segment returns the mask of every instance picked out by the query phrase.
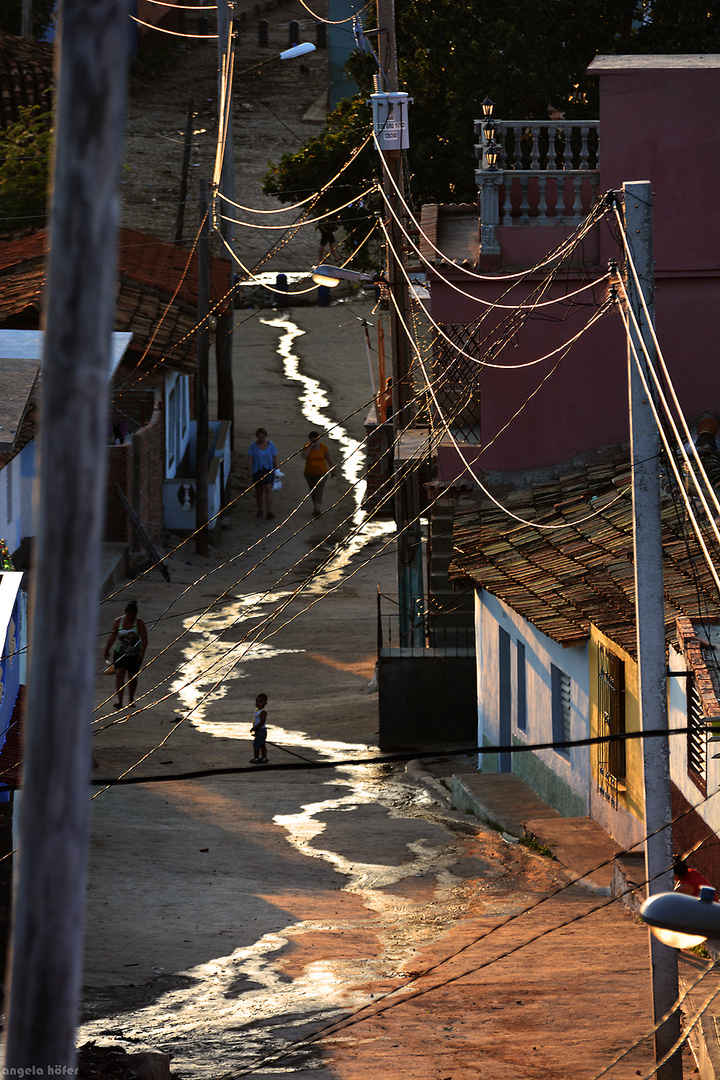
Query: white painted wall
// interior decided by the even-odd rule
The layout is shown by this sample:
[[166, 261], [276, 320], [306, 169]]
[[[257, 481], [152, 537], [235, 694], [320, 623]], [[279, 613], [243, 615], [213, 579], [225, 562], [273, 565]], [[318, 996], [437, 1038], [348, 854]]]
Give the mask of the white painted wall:
[[[717, 798], [710, 798], [705, 801], [703, 795], [687, 773], [687, 741], [685, 735], [670, 736], [670, 778], [691, 806], [695, 807], [698, 814], [714, 832], [720, 833], [720, 806]], [[687, 726], [686, 679], [669, 677], [668, 682], [668, 723], [671, 730]], [[720, 758], [714, 759], [713, 754], [720, 754], [720, 743], [707, 742], [707, 795], [720, 790]], [[687, 666], [684, 657], [669, 645], [669, 667], [671, 671], [685, 671]], [[718, 641], [713, 634], [712, 641], [717, 647]]]
[[174, 479], [178, 474], [179, 467], [188, 445], [190, 434], [189, 411], [189, 377], [175, 372], [168, 372], [165, 381], [165, 403], [166, 431], [165, 464], [165, 479]]
[[[504, 629], [510, 635], [511, 649], [510, 680], [511, 702], [511, 737], [527, 744], [551, 741], [553, 737], [552, 722], [552, 691], [551, 670], [553, 664], [569, 677], [571, 682], [571, 739], [583, 739], [589, 736], [589, 678], [588, 645], [565, 648], [543, 634], [496, 597], [484, 590], [477, 590], [475, 616], [478, 683], [478, 746], [483, 739], [497, 745], [500, 737], [500, 684], [499, 629]], [[550, 749], [533, 752], [534, 756], [580, 799], [589, 807], [590, 773], [589, 752], [587, 746], [559, 751]], [[526, 728], [523, 732], [518, 726], [518, 686], [516, 662], [518, 640], [525, 646]], [[517, 754], [512, 757], [512, 771], [518, 772]]]
[[21, 525], [21, 474], [19, 461], [17, 457], [7, 462], [0, 472], [0, 537], [4, 539], [10, 555], [16, 550], [22, 538]]

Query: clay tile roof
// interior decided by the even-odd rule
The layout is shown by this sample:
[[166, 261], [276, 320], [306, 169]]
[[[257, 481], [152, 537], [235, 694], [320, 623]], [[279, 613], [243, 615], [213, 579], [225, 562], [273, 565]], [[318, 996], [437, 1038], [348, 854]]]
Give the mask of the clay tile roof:
[[53, 49], [51, 45], [24, 39], [0, 32], [0, 129], [4, 129], [17, 120], [19, 107], [37, 105], [45, 109], [50, 108], [50, 90], [53, 80]]
[[[115, 330], [133, 332], [131, 348], [136, 357], [145, 355], [147, 364], [163, 361], [171, 368], [191, 373], [196, 367], [197, 344], [194, 332], [197, 320], [198, 258], [185, 249], [129, 229], [119, 231], [119, 272], [116, 305]], [[28, 236], [0, 243], [0, 326], [19, 328], [38, 324], [41, 310], [47, 245], [46, 230], [39, 230]], [[226, 300], [230, 279], [230, 261], [211, 257], [210, 303], [214, 315], [228, 313], [231, 301]]]
[[[544, 530], [516, 521], [488, 501], [475, 510], [456, 514], [451, 578], [468, 578], [493, 594], [557, 642], [570, 643], [588, 635], [591, 623], [632, 656], [636, 654], [634, 597], [633, 524], [628, 461], [626, 457], [599, 467], [581, 469], [573, 475], [531, 486], [506, 498], [505, 504], [518, 517], [539, 524], [565, 525], [560, 529]], [[667, 638], [674, 637], [676, 618], [683, 615], [694, 620], [720, 617], [720, 599], [698, 546], [669, 496], [662, 503]]]

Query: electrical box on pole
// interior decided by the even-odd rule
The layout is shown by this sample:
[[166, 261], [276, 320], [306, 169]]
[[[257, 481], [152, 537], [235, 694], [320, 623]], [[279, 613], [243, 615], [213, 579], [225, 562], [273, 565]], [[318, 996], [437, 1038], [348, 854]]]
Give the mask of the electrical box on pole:
[[409, 148], [408, 105], [411, 100], [406, 92], [385, 92], [377, 91], [371, 95], [370, 99], [372, 106], [374, 131], [381, 149], [386, 151], [397, 150], [404, 150]]

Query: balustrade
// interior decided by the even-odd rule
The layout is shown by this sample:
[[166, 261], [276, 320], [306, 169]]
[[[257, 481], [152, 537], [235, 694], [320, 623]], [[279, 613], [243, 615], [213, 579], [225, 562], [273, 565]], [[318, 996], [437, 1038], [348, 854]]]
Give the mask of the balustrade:
[[480, 231], [480, 251], [484, 254], [500, 254], [497, 232], [498, 224], [521, 227], [576, 226], [587, 216], [596, 198], [599, 185], [599, 121], [495, 121], [496, 145], [499, 149], [497, 166], [489, 169], [486, 159], [487, 140], [483, 131], [483, 121], [475, 121], [475, 132], [482, 140], [474, 147], [479, 164], [476, 175], [479, 191]]

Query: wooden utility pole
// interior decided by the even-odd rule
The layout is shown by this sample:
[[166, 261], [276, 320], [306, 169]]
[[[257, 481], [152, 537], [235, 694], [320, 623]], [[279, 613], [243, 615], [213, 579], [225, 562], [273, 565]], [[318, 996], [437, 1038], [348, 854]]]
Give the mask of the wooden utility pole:
[[[219, 314], [216, 323], [215, 351], [216, 355], [217, 419], [230, 422], [231, 449], [234, 445], [233, 334], [234, 328], [234, 306], [231, 302], [228, 313]], [[227, 121], [220, 179], [220, 190], [233, 199], [235, 195], [233, 130], [232, 85], [227, 87]], [[222, 100], [222, 88], [228, 53], [234, 49], [230, 18], [231, 12], [228, 0], [217, 0], [219, 61], [219, 105]], [[231, 245], [234, 237], [234, 228], [225, 215], [235, 213], [234, 208], [220, 199], [218, 206], [220, 213], [219, 229], [222, 237]], [[231, 261], [227, 286], [229, 291], [234, 281], [234, 266]], [[225, 122], [221, 116], [221, 124]]]
[[203, 556], [208, 554], [208, 419], [209, 319], [209, 241], [210, 233], [209, 210], [209, 188], [207, 180], [201, 180], [199, 186], [199, 213], [200, 235], [198, 246], [198, 323], [196, 388], [196, 553]]
[[[628, 365], [633, 482], [634, 558], [640, 715], [642, 728], [668, 728], [667, 677], [660, 497], [660, 436], [649, 398], [655, 391], [643, 345], [655, 365], [655, 351], [643, 305], [630, 269], [625, 280], [630, 303], [640, 328], [640, 337], [631, 322]], [[646, 875], [649, 895], [673, 890], [672, 819], [668, 738], [643, 740], [646, 846]], [[652, 227], [652, 190], [650, 182], [623, 183], [625, 231], [651, 321], [654, 325], [654, 285]], [[678, 996], [677, 951], [665, 945], [649, 933], [654, 1017], [656, 1023], [673, 1008]], [[677, 1010], [658, 1029], [655, 1036], [656, 1061], [660, 1062], [680, 1036], [680, 1018]], [[681, 1080], [683, 1072], [679, 1050], [657, 1072], [658, 1080]], [[646, 388], [637, 365], [644, 371]]]
[[175, 238], [175, 243], [179, 244], [182, 240], [185, 209], [187, 199], [188, 179], [194, 123], [194, 105], [192, 97], [188, 103], [184, 146], [181, 167], [181, 177]]
[[18, 874], [14, 915], [6, 1069], [14, 1075], [54, 1075], [75, 1069], [75, 1045], [81, 983], [91, 758], [90, 739], [94, 675], [100, 657], [97, 620], [105, 494], [105, 461], [109, 415], [108, 400], [117, 256], [117, 222], [129, 35], [128, 6], [125, 0], [64, 0], [61, 23], [49, 253], [44, 311], [39, 499]]

